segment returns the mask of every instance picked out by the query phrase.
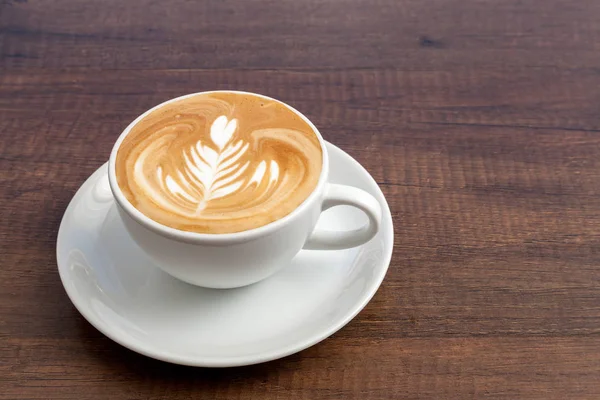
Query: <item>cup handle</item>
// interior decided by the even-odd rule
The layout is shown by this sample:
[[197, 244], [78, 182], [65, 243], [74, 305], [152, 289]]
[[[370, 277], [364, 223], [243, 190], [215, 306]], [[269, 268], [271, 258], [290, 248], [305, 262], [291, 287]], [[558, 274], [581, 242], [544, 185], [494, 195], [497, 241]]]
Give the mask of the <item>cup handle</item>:
[[336, 250], [354, 247], [364, 244], [373, 238], [379, 230], [381, 222], [381, 207], [378, 201], [370, 194], [360, 189], [350, 186], [335, 184], [327, 184], [324, 199], [322, 205], [322, 212], [337, 205], [347, 205], [355, 207], [363, 211], [369, 217], [369, 222], [359, 229], [344, 231], [337, 231], [321, 229], [315, 229], [309, 237], [303, 248], [307, 250]]

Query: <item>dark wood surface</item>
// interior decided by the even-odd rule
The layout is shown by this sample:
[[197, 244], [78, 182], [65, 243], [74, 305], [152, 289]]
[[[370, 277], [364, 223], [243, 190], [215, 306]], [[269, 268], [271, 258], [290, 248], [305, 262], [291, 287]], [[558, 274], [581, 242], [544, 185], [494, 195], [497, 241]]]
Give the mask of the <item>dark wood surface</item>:
[[[0, 399], [599, 399], [600, 387], [600, 2], [596, 0], [569, 1], [369, 0], [77, 1], [0, 1]], [[284, 100], [309, 116], [328, 139], [360, 161], [380, 184], [393, 212], [396, 240], [392, 262], [383, 286], [363, 312], [333, 337], [296, 355], [262, 365], [221, 370], [182, 367], [151, 360], [115, 344], [90, 326], [72, 306], [59, 281], [55, 258], [55, 239], [62, 214], [78, 186], [106, 160], [114, 140], [133, 118], [155, 104], [179, 95], [210, 89], [240, 89], [260, 92]]]

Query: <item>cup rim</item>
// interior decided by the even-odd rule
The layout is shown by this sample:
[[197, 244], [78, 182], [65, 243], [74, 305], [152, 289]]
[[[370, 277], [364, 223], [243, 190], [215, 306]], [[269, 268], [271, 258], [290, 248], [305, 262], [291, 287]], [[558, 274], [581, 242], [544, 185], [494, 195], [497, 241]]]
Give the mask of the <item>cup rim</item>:
[[[180, 96], [163, 102], [151, 108], [140, 115], [129, 124], [118, 137], [111, 151], [108, 163], [109, 186], [118, 205], [124, 211], [135, 221], [144, 227], [163, 236], [180, 242], [210, 244], [229, 244], [249, 241], [272, 233], [283, 227], [309, 207], [322, 193], [327, 180], [329, 165], [328, 153], [322, 136], [314, 124], [301, 112], [286, 103], [268, 96], [252, 92], [232, 90], [213, 90], [192, 93]], [[259, 97], [276, 102], [286, 107], [303, 119], [310, 127], [318, 138], [322, 153], [322, 159], [321, 172], [316, 186], [306, 199], [291, 212], [281, 218], [262, 226], [239, 232], [229, 233], [203, 233], [181, 230], [160, 223], [148, 217], [132, 205], [123, 193], [117, 182], [116, 175], [116, 157], [121, 144], [134, 126], [152, 112], [170, 103], [199, 95], [211, 94], [213, 93], [232, 93], [250, 95]]]

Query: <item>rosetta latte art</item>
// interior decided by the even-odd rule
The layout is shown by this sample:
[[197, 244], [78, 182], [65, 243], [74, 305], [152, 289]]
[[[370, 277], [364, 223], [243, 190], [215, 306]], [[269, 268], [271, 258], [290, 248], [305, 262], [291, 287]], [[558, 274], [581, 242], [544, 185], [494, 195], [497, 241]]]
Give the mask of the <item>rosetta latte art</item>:
[[[154, 193], [155, 200], [160, 203], [166, 208], [183, 212], [188, 210], [194, 215], [200, 213], [210, 201], [229, 195], [254, 185], [254, 190], [259, 187], [264, 178], [268, 176], [269, 184], [262, 195], [268, 195], [271, 189], [277, 182], [279, 171], [276, 161], [271, 160], [268, 168], [266, 162], [262, 160], [249, 180], [245, 181], [243, 174], [249, 167], [250, 161], [241, 162], [243, 156], [247, 151], [250, 145], [242, 140], [232, 143], [231, 139], [238, 123], [236, 119], [228, 121], [225, 116], [219, 116], [212, 125], [210, 137], [217, 148], [217, 151], [199, 141], [182, 154], [184, 161], [183, 168], [176, 170], [176, 176], [165, 174], [159, 165], [156, 170], [156, 178], [161, 191]], [[149, 181], [145, 180], [144, 173], [143, 159], [139, 159], [136, 168], [136, 180], [145, 181], [146, 187], [152, 187]]]
[[120, 187], [130, 202], [144, 214], [160, 223], [179, 229], [204, 233], [231, 233], [259, 227], [282, 217], [295, 209], [313, 191], [320, 175], [322, 156], [319, 141], [310, 126], [284, 105], [255, 96], [227, 93], [214, 93], [168, 104], [151, 113], [134, 126], [120, 147], [117, 157], [117, 177]]

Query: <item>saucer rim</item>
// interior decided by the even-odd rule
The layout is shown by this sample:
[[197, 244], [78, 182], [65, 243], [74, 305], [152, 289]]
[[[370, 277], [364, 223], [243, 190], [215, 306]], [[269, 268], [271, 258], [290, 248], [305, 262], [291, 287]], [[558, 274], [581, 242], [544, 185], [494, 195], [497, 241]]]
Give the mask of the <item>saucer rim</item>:
[[[368, 176], [377, 192], [378, 198], [382, 203], [382, 217], [389, 221], [386, 231], [381, 231], [385, 238], [390, 238], [391, 246], [384, 246], [384, 253], [381, 258], [379, 273], [372, 282], [371, 287], [367, 290], [362, 292], [363, 296], [352, 306], [346, 316], [326, 329], [316, 330], [316, 333], [308, 335], [306, 339], [267, 352], [235, 357], [203, 356], [196, 355], [192, 356], [171, 354], [151, 346], [140, 345], [128, 339], [115, 330], [111, 330], [109, 325], [101, 321], [79, 304], [78, 296], [68, 283], [67, 268], [61, 267], [58, 262], [58, 252], [61, 247], [62, 237], [61, 233], [64, 229], [66, 217], [72, 210], [75, 201], [81, 194], [86, 182], [95, 174], [103, 168], [108, 168], [108, 161], [102, 165], [87, 178], [78, 189], [70, 201], [62, 217], [58, 232], [56, 246], [57, 267], [62, 284], [71, 302], [80, 314], [93, 326], [99, 331], [113, 341], [133, 351], [151, 358], [170, 363], [195, 367], [205, 367], [218, 368], [244, 366], [262, 363], [286, 357], [304, 350], [328, 338], [349, 323], [361, 311], [366, 307], [380, 287], [383, 280], [389, 268], [393, 252], [394, 236], [393, 221], [387, 200], [376, 181], [371, 175], [358, 161], [341, 149], [328, 141], [324, 141], [330, 153], [334, 152], [346, 161], [356, 163], [360, 170]], [[332, 162], [332, 156], [328, 162]], [[389, 247], [386, 252], [385, 247]]]

